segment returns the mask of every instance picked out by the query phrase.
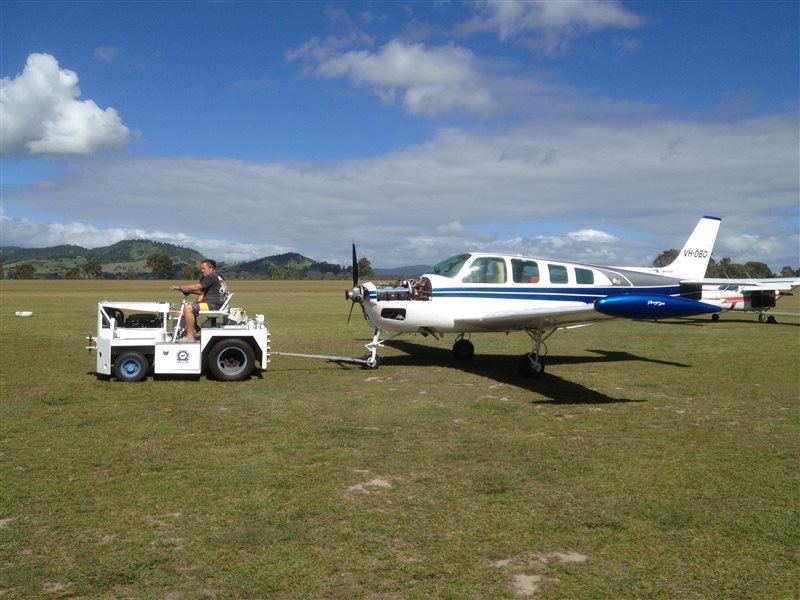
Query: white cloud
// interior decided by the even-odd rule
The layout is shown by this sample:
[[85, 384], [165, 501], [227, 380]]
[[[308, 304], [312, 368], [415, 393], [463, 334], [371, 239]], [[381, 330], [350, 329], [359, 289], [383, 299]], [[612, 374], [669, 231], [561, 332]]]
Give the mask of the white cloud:
[[291, 248], [280, 246], [272, 246], [261, 244], [233, 242], [229, 240], [208, 238], [202, 239], [179, 232], [170, 232], [160, 229], [113, 227], [104, 229], [92, 224], [76, 222], [37, 221], [29, 218], [8, 216], [4, 210], [0, 209], [0, 230], [2, 230], [2, 245], [11, 246], [32, 247], [31, 241], [35, 240], [33, 247], [46, 247], [65, 244], [70, 244], [89, 248], [93, 248], [111, 245], [123, 240], [142, 239], [174, 244], [201, 250], [211, 257], [218, 257], [222, 260], [240, 262], [267, 255], [289, 252]]
[[436, 234], [444, 236], [458, 236], [462, 235], [467, 231], [463, 224], [458, 221], [452, 221], [448, 223], [440, 226], [436, 228]]
[[393, 104], [399, 95], [404, 106], [412, 114], [431, 116], [453, 110], [461, 110], [478, 114], [489, 113], [494, 107], [494, 101], [489, 88], [485, 86], [476, 67], [474, 54], [467, 49], [452, 45], [433, 47], [396, 40], [391, 41], [376, 52], [365, 50], [340, 51], [338, 42], [314, 40], [289, 55], [290, 60], [303, 60], [311, 63], [310, 72], [319, 77], [330, 79], [345, 78], [355, 85], [369, 87], [384, 103]]
[[605, 232], [592, 229], [584, 229], [566, 234], [569, 238], [576, 241], [585, 242], [600, 243], [604, 244], [613, 243], [620, 241], [616, 237]]
[[15, 157], [42, 155], [87, 155], [102, 151], [121, 149], [128, 141], [131, 132], [122, 122], [114, 108], [101, 109], [91, 100], [77, 100], [81, 94], [76, 73], [67, 69], [61, 69], [53, 56], [48, 54], [30, 54], [23, 72], [14, 78], [4, 77], [0, 83], [0, 118], [3, 124], [3, 132], [0, 144], [0, 156]]
[[[700, 216], [707, 214], [724, 218], [717, 257], [768, 262], [774, 269], [797, 263], [798, 125], [795, 117], [776, 117], [722, 124], [670, 120], [581, 123], [539, 120], [504, 131], [487, 132], [443, 131], [429, 143], [372, 159], [323, 163], [261, 163], [230, 159], [157, 158], [81, 161], [51, 179], [48, 185], [3, 189], [7, 214], [46, 213], [54, 223], [106, 223], [83, 235], [70, 224], [58, 239], [58, 228], [51, 222], [39, 232], [8, 220], [3, 229], [4, 244], [44, 245], [90, 239], [103, 240], [109, 231], [158, 233], [160, 240], [179, 242], [228, 261], [247, 254], [250, 259], [290, 249], [319, 260], [348, 264], [351, 239], [375, 266], [433, 263], [446, 256], [470, 249], [526, 253], [606, 264], [648, 265], [664, 249], [680, 247]], [[190, 234], [180, 219], [170, 219], [190, 199], [194, 214]], [[735, 240], [744, 235], [756, 236], [747, 246], [723, 245], [723, 237]], [[625, 230], [630, 236], [607, 233]]]
[[100, 46], [95, 48], [94, 55], [95, 59], [108, 63], [112, 63], [116, 58], [119, 53], [119, 49], [113, 46]]
[[460, 33], [464, 35], [487, 31], [496, 31], [500, 40], [527, 39], [529, 44], [537, 49], [550, 53], [556, 52], [570, 38], [593, 31], [609, 28], [633, 29], [644, 25], [644, 19], [624, 8], [621, 3], [613, 0], [574, 0], [564, 1], [542, 0], [481, 0], [474, 3], [477, 15], [459, 27]]

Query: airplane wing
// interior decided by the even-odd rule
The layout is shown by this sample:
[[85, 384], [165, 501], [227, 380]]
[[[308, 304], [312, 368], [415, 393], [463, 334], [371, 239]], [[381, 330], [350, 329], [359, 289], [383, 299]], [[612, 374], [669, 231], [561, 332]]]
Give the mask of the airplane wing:
[[507, 311], [499, 311], [482, 315], [480, 317], [459, 319], [455, 321], [456, 328], [462, 327], [466, 330], [481, 330], [489, 332], [520, 330], [527, 328], [537, 328], [542, 329], [564, 324], [584, 323], [607, 317], [596, 311], [593, 304], [583, 304], [574, 306], [553, 308], [549, 307]]

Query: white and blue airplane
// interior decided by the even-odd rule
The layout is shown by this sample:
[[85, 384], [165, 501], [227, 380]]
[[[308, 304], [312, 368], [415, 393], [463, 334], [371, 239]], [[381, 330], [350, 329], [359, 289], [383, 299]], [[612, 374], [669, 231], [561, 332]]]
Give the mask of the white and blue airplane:
[[[379, 364], [378, 350], [385, 342], [407, 333], [430, 335], [438, 339], [446, 333], [457, 334], [452, 350], [457, 359], [468, 359], [474, 355], [474, 346], [468, 338], [470, 333], [524, 331], [531, 337], [533, 348], [519, 360], [519, 372], [526, 377], [540, 377], [544, 371], [542, 343], [558, 329], [585, 325], [596, 319], [611, 317], [653, 320], [686, 317], [720, 312], [721, 306], [701, 301], [703, 280], [721, 222], [719, 218], [706, 216], [701, 218], [682, 250], [672, 263], [662, 268], [611, 267], [495, 253], [463, 253], [445, 259], [419, 278], [389, 284], [369, 282], [359, 283], [356, 250], [353, 243], [353, 286], [344, 296], [354, 304], [359, 303], [367, 323], [375, 329], [361, 363], [366, 368], [377, 368]], [[390, 337], [382, 338], [383, 332], [391, 332]]]

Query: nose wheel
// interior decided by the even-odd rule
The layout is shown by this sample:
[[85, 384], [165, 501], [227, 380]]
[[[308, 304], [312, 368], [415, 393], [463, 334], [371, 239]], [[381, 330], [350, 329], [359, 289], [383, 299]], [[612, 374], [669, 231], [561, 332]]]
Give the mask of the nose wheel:
[[364, 354], [362, 358], [362, 369], [366, 370], [375, 369], [379, 368], [380, 362], [379, 356], [371, 351]]
[[384, 342], [391, 340], [403, 334], [399, 332], [385, 339], [381, 339], [381, 330], [376, 328], [371, 342], [365, 345], [367, 351], [362, 358], [362, 369], [377, 369], [380, 365], [380, 358], [378, 354], [378, 349], [383, 347]]

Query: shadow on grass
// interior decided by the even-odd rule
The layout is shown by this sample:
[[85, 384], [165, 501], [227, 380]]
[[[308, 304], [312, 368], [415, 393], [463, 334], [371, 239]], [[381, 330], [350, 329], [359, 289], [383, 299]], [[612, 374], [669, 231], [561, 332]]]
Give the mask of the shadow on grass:
[[[637, 399], [614, 398], [546, 371], [543, 377], [536, 379], [527, 378], [518, 374], [517, 369], [518, 356], [512, 355], [484, 354], [477, 355], [470, 360], [456, 360], [449, 349], [424, 345], [406, 341], [392, 340], [385, 345], [407, 353], [402, 356], [381, 356], [381, 364], [385, 366], [440, 367], [457, 369], [464, 372], [492, 379], [501, 383], [518, 387], [545, 396], [548, 400], [535, 400], [534, 403], [545, 402], [555, 404], [589, 404], [643, 402]], [[598, 356], [586, 356], [546, 357], [547, 367], [593, 363], [622, 362], [638, 361], [674, 367], [687, 368], [691, 365], [667, 361], [644, 358], [625, 352], [598, 350], [589, 350]]]

